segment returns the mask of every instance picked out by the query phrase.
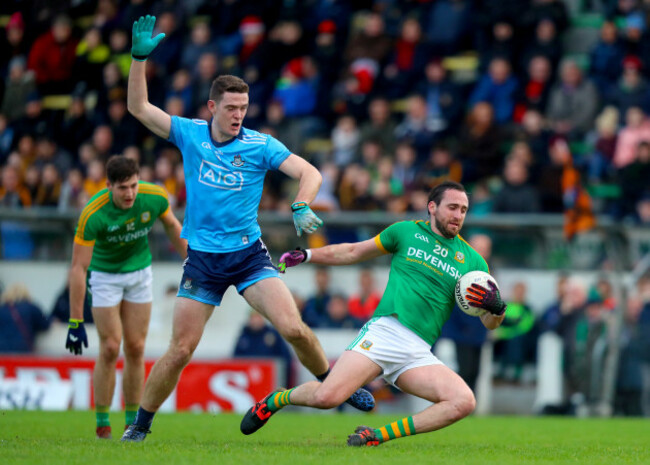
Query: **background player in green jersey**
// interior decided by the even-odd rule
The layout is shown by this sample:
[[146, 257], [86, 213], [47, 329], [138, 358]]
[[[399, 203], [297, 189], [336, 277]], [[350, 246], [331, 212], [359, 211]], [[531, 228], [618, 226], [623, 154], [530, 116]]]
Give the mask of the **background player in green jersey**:
[[88, 346], [83, 320], [83, 300], [85, 295], [87, 272], [92, 299], [92, 311], [100, 342], [99, 353], [94, 369], [93, 382], [97, 422], [96, 435], [100, 438], [111, 438], [111, 433], [108, 412], [114, 392], [116, 364], [122, 340], [124, 353], [123, 388], [127, 425], [133, 421], [142, 393], [144, 382], [144, 347], [151, 313], [152, 289], [151, 255], [147, 237], [157, 217], [161, 219], [168, 238], [182, 257], [186, 256], [186, 241], [180, 238], [181, 226], [170, 208], [166, 192], [159, 186], [139, 181], [139, 168], [136, 162], [123, 156], [114, 156], [106, 163], [107, 187], [91, 198], [81, 214], [75, 235], [70, 273], [70, 318], [66, 346], [72, 353], [82, 354], [82, 345]]
[[[429, 221], [406, 221], [393, 224], [372, 239], [361, 242], [332, 245], [320, 248], [286, 252], [279, 260], [289, 268], [308, 261], [325, 265], [341, 265], [352, 264], [388, 253], [393, 253], [389, 278], [384, 295], [373, 316], [335, 364], [330, 375], [323, 383], [309, 382], [287, 391], [274, 391], [248, 411], [240, 424], [243, 434], [251, 434], [264, 425], [270, 416], [284, 406], [289, 404], [328, 409], [339, 405], [354, 391], [380, 375], [403, 391], [435, 403], [423, 411], [376, 429], [360, 425], [348, 439], [348, 446], [377, 445], [388, 440], [443, 428], [469, 415], [475, 408], [475, 396], [462, 378], [439, 361], [430, 350], [454, 306], [454, 286], [460, 276], [472, 270], [489, 271], [485, 260], [459, 236], [468, 208], [468, 198], [463, 185], [446, 181], [431, 191], [428, 204]], [[506, 305], [501, 299], [497, 289], [486, 289], [481, 305], [487, 312], [479, 317], [488, 329], [496, 329], [504, 319]]]

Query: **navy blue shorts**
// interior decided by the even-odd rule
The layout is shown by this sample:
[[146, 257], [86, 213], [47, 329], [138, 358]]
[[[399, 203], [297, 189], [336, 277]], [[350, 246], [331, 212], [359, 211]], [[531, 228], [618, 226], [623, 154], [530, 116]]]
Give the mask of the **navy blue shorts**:
[[269, 253], [261, 239], [257, 239], [251, 246], [241, 250], [229, 253], [212, 253], [192, 250], [188, 245], [188, 256], [183, 266], [184, 270], [177, 296], [187, 298], [209, 304], [219, 306], [225, 292], [229, 286], [234, 285], [241, 295], [246, 288], [258, 281], [271, 277], [279, 277], [279, 272], [273, 264]]

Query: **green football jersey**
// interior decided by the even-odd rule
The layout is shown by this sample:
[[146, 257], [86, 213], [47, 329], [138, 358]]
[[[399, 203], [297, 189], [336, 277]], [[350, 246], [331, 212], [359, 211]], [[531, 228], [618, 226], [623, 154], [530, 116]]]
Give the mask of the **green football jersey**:
[[428, 221], [403, 221], [391, 225], [375, 237], [376, 244], [383, 251], [393, 254], [388, 282], [382, 298], [373, 316], [396, 316], [402, 324], [410, 329], [432, 345], [439, 336], [443, 325], [448, 319], [455, 304], [454, 289], [458, 278], [469, 271], [479, 270], [488, 272], [487, 262], [460, 236], [449, 239], [434, 233]]
[[75, 234], [75, 242], [81, 245], [94, 247], [89, 270], [116, 273], [124, 273], [143, 269], [151, 264], [152, 258], [148, 242], [148, 235], [156, 219], [167, 212], [170, 207], [166, 191], [158, 185], [140, 181], [137, 196], [132, 207], [126, 210], [117, 208], [113, 202], [111, 192], [105, 188], [92, 197], [81, 213]]

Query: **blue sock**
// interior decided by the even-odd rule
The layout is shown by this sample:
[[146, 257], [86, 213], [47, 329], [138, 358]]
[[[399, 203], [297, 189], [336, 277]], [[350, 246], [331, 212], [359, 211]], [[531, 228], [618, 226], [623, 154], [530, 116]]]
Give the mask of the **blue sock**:
[[319, 381], [323, 382], [329, 374], [331, 370], [328, 367], [328, 370], [324, 373], [320, 375], [316, 376], [316, 377]]
[[139, 407], [133, 424], [150, 429], [155, 413], [156, 412], [150, 412], [145, 410], [141, 407]]

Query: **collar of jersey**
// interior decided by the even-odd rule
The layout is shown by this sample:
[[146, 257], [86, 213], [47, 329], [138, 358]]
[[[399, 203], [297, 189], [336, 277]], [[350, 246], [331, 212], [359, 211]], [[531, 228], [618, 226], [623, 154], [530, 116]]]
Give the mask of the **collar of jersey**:
[[453, 238], [447, 238], [434, 232], [431, 228], [431, 224], [430, 221], [425, 221], [424, 224], [428, 227], [424, 228], [429, 233], [436, 239], [442, 241], [440, 242], [448, 243], [450, 244], [455, 242], [455, 238], [459, 236], [457, 235]]
[[233, 142], [237, 139], [242, 139], [243, 137], [243, 126], [240, 127], [240, 130], [237, 136], [231, 138], [226, 141], [222, 142], [218, 142], [213, 139], [211, 133], [211, 129], [213, 118], [211, 118], [208, 125], [208, 132], [210, 139], [212, 143], [215, 147], [223, 147]]

